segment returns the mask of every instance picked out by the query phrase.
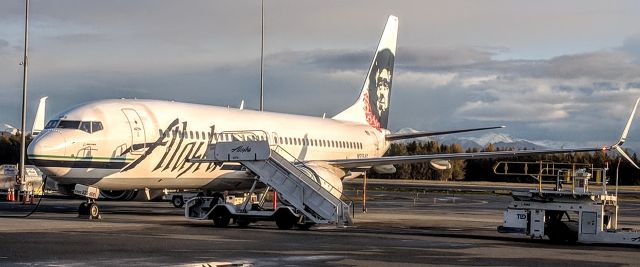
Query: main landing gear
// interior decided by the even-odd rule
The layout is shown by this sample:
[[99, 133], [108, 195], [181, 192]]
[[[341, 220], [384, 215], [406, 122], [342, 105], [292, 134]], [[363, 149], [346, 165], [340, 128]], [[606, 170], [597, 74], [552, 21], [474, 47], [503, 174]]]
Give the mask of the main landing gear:
[[96, 202], [96, 200], [100, 194], [99, 189], [94, 187], [86, 186], [77, 183], [74, 189], [74, 194], [82, 196], [87, 198], [86, 202], [81, 203], [78, 209], [78, 217], [85, 217], [89, 219], [101, 219], [100, 210]]

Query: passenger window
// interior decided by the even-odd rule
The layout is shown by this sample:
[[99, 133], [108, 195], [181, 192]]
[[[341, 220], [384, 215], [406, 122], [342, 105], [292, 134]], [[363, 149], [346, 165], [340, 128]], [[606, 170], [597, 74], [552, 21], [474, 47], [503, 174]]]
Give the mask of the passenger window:
[[199, 131], [198, 133], [196, 130], [195, 136], [196, 134], [196, 139], [200, 139]]

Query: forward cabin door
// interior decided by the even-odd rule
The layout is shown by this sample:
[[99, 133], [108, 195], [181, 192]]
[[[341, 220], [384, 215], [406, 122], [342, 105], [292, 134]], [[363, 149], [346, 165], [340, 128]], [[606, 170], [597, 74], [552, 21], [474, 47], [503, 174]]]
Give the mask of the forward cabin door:
[[144, 125], [142, 120], [139, 114], [136, 110], [129, 108], [123, 108], [122, 110], [127, 119], [128, 120], [131, 132], [131, 154], [140, 154], [144, 152], [146, 148], [146, 134]]

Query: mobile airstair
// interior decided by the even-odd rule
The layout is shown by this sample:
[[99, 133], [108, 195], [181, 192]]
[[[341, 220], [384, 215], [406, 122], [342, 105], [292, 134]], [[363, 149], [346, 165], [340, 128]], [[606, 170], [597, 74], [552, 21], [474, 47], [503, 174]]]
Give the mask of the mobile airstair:
[[197, 162], [236, 162], [240, 163], [257, 176], [249, 195], [253, 194], [260, 182], [278, 193], [278, 197], [286, 204], [276, 209], [266, 210], [259, 205], [253, 205], [249, 203], [250, 196], [243, 204], [220, 203], [221, 197], [198, 197], [190, 199], [185, 205], [185, 217], [192, 219], [213, 219], [215, 226], [226, 226], [232, 219], [241, 226], [245, 226], [251, 222], [267, 220], [275, 220], [279, 228], [288, 229], [295, 225], [303, 229], [315, 224], [334, 224], [338, 226], [343, 226], [351, 224], [352, 201], [349, 205], [341, 199], [341, 192], [283, 149], [276, 145], [270, 145], [266, 133], [231, 132], [234, 141], [220, 141], [209, 146], [205, 159], [192, 159]]

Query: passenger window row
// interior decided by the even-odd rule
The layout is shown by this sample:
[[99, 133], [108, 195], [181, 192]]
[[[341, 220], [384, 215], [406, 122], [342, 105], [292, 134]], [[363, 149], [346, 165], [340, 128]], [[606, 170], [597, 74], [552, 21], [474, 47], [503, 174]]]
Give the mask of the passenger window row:
[[[214, 134], [212, 138], [212, 133], [206, 133], [203, 131], [178, 131], [180, 130], [165, 131], [159, 130], [159, 134], [165, 138], [172, 138], [170, 137], [204, 140], [212, 139], [216, 142], [221, 141], [225, 141], [240, 140], [244, 139], [248, 141], [259, 141], [266, 140], [266, 137], [261, 135], [254, 136], [250, 135], [234, 135], [230, 133], [218, 134]], [[320, 147], [346, 148], [351, 149], [362, 149], [363, 147], [361, 142], [315, 139], [288, 137], [273, 137], [273, 142], [283, 145], [317, 146]]]

